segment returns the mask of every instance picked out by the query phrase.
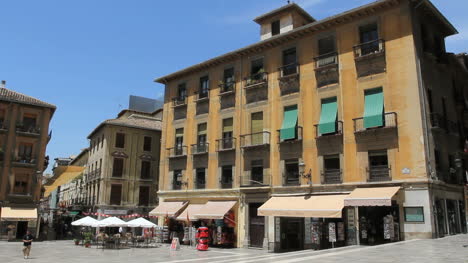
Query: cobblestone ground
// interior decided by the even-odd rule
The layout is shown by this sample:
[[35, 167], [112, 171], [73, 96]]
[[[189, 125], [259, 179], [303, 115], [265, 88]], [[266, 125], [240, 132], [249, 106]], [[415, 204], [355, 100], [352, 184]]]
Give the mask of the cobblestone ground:
[[262, 250], [248, 249], [220, 249], [212, 248], [206, 252], [200, 252], [190, 247], [183, 247], [177, 251], [170, 251], [168, 246], [164, 245], [157, 248], [135, 248], [115, 250], [106, 250], [76, 246], [70, 241], [36, 242], [33, 246], [30, 259], [23, 259], [21, 249], [23, 243], [11, 242], [0, 242], [0, 263], [27, 262], [45, 262], [49, 263], [60, 262], [82, 262], [91, 263], [96, 262], [100, 263], [109, 262], [136, 262], [140, 263], [151, 262], [169, 262], [173, 263], [200, 262], [218, 263], [239, 262], [281, 263], [304, 262], [336, 263], [341, 262], [386, 263], [393, 262], [430, 263], [434, 262], [453, 263], [468, 263], [468, 234], [432, 240], [415, 240], [370, 247], [356, 246], [318, 251], [311, 250], [277, 254], [266, 252]]

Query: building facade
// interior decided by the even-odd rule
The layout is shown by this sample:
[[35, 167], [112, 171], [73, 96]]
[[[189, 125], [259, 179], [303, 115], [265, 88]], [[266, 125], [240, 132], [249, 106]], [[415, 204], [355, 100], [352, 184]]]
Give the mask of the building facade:
[[160, 176], [160, 214], [183, 221], [189, 218], [218, 228], [219, 224], [204, 210], [216, 203], [236, 221], [231, 227], [235, 235], [234, 246], [261, 247], [275, 252], [311, 248], [323, 248], [353, 244], [375, 244], [408, 239], [437, 237], [466, 231], [463, 185], [467, 163], [463, 153], [468, 127], [468, 86], [467, 55], [446, 53], [444, 39], [458, 32], [430, 1], [382, 0], [334, 16], [317, 21], [296, 4], [290, 4], [254, 19], [260, 25], [261, 41], [157, 79], [165, 87], [164, 118], [161, 149]]
[[5, 88], [5, 81], [0, 89], [0, 143], [1, 147], [0, 156], [1, 160], [0, 179], [0, 238], [14, 239], [23, 237], [27, 230], [36, 233], [38, 222], [38, 207], [41, 195], [42, 172], [48, 167], [48, 156], [46, 156], [46, 147], [51, 137], [49, 130], [49, 124], [56, 107], [50, 104], [31, 97]]
[[90, 143], [88, 160], [83, 178], [84, 184], [81, 199], [86, 212], [114, 215], [124, 215], [136, 213], [141, 214], [147, 214], [157, 203], [156, 193], [158, 188], [159, 172], [159, 161], [162, 115], [162, 109], [151, 113], [147, 113], [130, 110], [122, 110], [116, 119], [107, 120], [100, 124], [88, 137]]

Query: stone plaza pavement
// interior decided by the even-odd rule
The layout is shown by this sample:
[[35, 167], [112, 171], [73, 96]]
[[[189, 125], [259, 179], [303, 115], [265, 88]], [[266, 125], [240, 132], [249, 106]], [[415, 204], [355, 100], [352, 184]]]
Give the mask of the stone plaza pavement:
[[49, 263], [60, 262], [84, 262], [89, 263], [96, 262], [100, 263], [107, 262], [157, 262], [184, 263], [193, 262], [226, 263], [230, 262], [275, 263], [310, 262], [331, 263], [341, 262], [386, 263], [393, 262], [430, 263], [434, 262], [455, 263], [468, 263], [468, 235], [464, 234], [433, 240], [415, 240], [370, 247], [355, 246], [319, 251], [310, 250], [285, 253], [268, 253], [262, 250], [248, 249], [222, 249], [212, 248], [206, 252], [197, 251], [192, 247], [182, 246], [181, 250], [175, 251], [170, 251], [168, 245], [164, 245], [158, 248], [135, 248], [116, 250], [106, 250], [76, 246], [70, 241], [34, 242], [30, 259], [23, 259], [21, 251], [22, 243], [14, 242], [0, 242], [0, 263], [27, 262], [45, 262]]

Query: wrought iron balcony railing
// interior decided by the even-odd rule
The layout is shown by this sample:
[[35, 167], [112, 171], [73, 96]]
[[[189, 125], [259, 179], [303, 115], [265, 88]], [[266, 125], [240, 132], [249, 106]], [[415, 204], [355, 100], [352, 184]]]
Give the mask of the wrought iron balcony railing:
[[227, 137], [225, 138], [224, 138], [216, 140], [216, 149], [218, 152], [221, 151], [225, 151], [234, 150], [236, 147], [236, 138], [232, 137]]
[[240, 137], [241, 143], [241, 147], [245, 148], [250, 147], [260, 146], [269, 145], [270, 143], [270, 132], [266, 131], [262, 131], [264, 132], [260, 132], [242, 135]]
[[260, 73], [253, 74], [245, 79], [244, 88], [247, 89], [253, 88], [265, 85], [268, 81], [268, 73], [264, 72], [258, 72]]
[[391, 181], [390, 175], [391, 167], [386, 165], [380, 165], [378, 166], [371, 166], [367, 168], [368, 178], [369, 181], [372, 182]]
[[203, 154], [208, 153], [209, 149], [209, 143], [205, 142], [206, 143], [202, 143], [192, 144], [191, 147], [191, 153], [194, 154]]
[[177, 147], [169, 148], [167, 149], [168, 153], [168, 155], [170, 158], [177, 157], [186, 156], [187, 154], [187, 146], [175, 146]]
[[300, 126], [296, 126], [295, 131], [295, 137], [291, 139], [283, 140], [281, 138], [281, 130], [277, 130], [278, 134], [278, 141], [279, 143], [288, 142], [294, 142], [301, 141], [303, 138], [303, 128]]
[[176, 97], [172, 99], [172, 106], [175, 107], [186, 106], [187, 104], [187, 97], [185, 96], [183, 97]]
[[200, 101], [208, 100], [209, 98], [209, 91], [205, 91], [207, 92], [199, 92], [195, 95], [197, 95], [197, 99], [195, 100]]
[[326, 54], [325, 54], [315, 57], [314, 59], [316, 63], [316, 68], [314, 69], [318, 70], [329, 66], [337, 66], [338, 64], [338, 53], [336, 52], [331, 52]]
[[218, 84], [219, 90], [220, 88], [219, 95], [220, 96], [231, 94], [235, 92], [235, 81], [233, 80], [225, 82], [224, 81], [220, 81], [220, 83]]
[[341, 177], [342, 173], [341, 169], [324, 169], [326, 170], [322, 172], [322, 184], [338, 184], [342, 183], [342, 179]]
[[22, 123], [17, 123], [16, 126], [16, 130], [17, 132], [33, 134], [38, 135], [40, 134], [40, 127], [36, 127], [35, 125], [25, 125]]
[[279, 69], [280, 71], [280, 78], [281, 78], [298, 75], [299, 73], [299, 64], [296, 62], [281, 66]]
[[336, 121], [335, 124], [335, 132], [331, 133], [321, 134], [319, 130], [319, 124], [315, 124], [314, 127], [315, 125], [316, 134], [316, 138], [322, 138], [326, 137], [339, 135], [343, 135], [343, 121]]
[[364, 132], [368, 130], [373, 130], [381, 128], [397, 128], [397, 114], [398, 113], [394, 112], [383, 113], [383, 119], [382, 121], [383, 125], [381, 126], [369, 128], [365, 128], [364, 125], [364, 117], [357, 118], [353, 119], [354, 123], [354, 132], [356, 133], [360, 132]]
[[359, 44], [353, 47], [354, 51], [354, 55], [356, 60], [365, 59], [363, 58], [369, 57], [373, 55], [379, 54], [383, 54], [385, 51], [385, 41], [382, 39], [377, 39], [379, 40], [375, 40], [364, 43]]

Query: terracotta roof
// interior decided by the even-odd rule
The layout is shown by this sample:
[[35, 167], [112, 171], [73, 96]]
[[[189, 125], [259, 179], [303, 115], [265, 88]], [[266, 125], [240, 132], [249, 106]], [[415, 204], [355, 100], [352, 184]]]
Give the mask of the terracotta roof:
[[37, 99], [30, 96], [25, 95], [12, 90], [11, 90], [1, 87], [0, 90], [0, 101], [5, 101], [17, 103], [30, 105], [49, 108], [56, 110], [56, 106], [42, 101]]
[[162, 124], [161, 120], [159, 120], [145, 116], [140, 117], [137, 115], [132, 115], [131, 117], [123, 119], [110, 119], [106, 120], [103, 122], [90, 133], [87, 138], [89, 139], [90, 137], [102, 127], [106, 125], [110, 125], [126, 127], [133, 128], [151, 130], [157, 131], [161, 131], [162, 129]]
[[[327, 29], [334, 27], [338, 24], [346, 23], [358, 19], [369, 16], [373, 13], [392, 7], [399, 5], [403, 0], [377, 0], [377, 1], [349, 10], [342, 13], [319, 20], [294, 29], [286, 33], [280, 34], [253, 44], [247, 46], [191, 66], [156, 79], [154, 81], [165, 85], [168, 81], [215, 66], [232, 61], [238, 57], [260, 52], [266, 49], [277, 46], [287, 42], [301, 37], [306, 34]], [[442, 21], [447, 28], [450, 35], [457, 34], [457, 30], [450, 23], [429, 0], [421, 0], [420, 4], [425, 6], [431, 12]], [[417, 0], [407, 0], [413, 2]]]
[[254, 21], [259, 24], [264, 20], [268, 18], [276, 15], [281, 12], [283, 12], [289, 9], [294, 10], [296, 11], [309, 20], [309, 22], [313, 22], [317, 20], [313, 18], [313, 17], [302, 8], [298, 5], [295, 3], [291, 3], [271, 11], [255, 18]]

